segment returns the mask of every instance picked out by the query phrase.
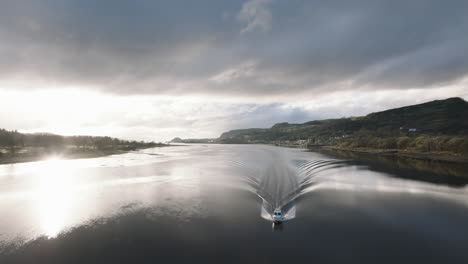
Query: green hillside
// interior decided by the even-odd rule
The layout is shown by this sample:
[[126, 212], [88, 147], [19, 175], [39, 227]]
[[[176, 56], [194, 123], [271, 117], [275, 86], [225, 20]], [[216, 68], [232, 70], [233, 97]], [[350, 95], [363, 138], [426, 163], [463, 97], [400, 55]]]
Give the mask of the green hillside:
[[443, 151], [458, 153], [468, 153], [468, 103], [460, 98], [450, 98], [445, 100], [440, 100], [373, 113], [363, 117], [358, 117], [313, 121], [300, 124], [279, 123], [268, 129], [257, 129], [235, 130], [223, 133], [217, 142], [224, 143], [272, 143], [293, 142], [311, 145], [329, 145], [347, 148], [362, 148], [397, 149], [423, 151]]

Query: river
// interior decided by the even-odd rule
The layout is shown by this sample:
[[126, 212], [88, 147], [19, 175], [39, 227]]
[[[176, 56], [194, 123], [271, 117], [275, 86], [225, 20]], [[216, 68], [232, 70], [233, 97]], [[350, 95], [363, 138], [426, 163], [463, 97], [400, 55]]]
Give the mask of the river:
[[[55, 158], [45, 161], [0, 166], [0, 263], [192, 263], [196, 262], [239, 263], [468, 263], [468, 169], [466, 165], [441, 163], [334, 152], [314, 151], [258, 145], [193, 145], [148, 149], [126, 154], [92, 159], [62, 160]], [[280, 225], [272, 225], [271, 214], [275, 208], [281, 208], [289, 220]]]

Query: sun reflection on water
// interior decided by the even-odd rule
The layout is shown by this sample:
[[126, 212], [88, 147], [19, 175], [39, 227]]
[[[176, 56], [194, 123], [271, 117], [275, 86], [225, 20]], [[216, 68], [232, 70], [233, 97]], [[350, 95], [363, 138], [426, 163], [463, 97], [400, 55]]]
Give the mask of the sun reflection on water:
[[57, 158], [51, 158], [45, 162], [39, 167], [37, 172], [39, 179], [37, 202], [37, 208], [38, 210], [37, 219], [40, 224], [41, 232], [49, 238], [55, 237], [62, 231], [65, 226], [66, 220], [70, 216], [71, 210], [70, 210], [73, 194], [70, 190], [72, 186], [72, 180], [68, 172], [66, 164], [64, 161]]

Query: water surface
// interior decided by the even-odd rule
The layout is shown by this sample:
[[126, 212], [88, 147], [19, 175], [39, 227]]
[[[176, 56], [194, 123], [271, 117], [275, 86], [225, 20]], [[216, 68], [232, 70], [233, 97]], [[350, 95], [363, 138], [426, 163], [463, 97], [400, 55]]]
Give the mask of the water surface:
[[[257, 145], [194, 145], [188, 146], [149, 149], [127, 154], [93, 159], [61, 161], [57, 160], [0, 166], [0, 263], [133, 263], [180, 262], [279, 263], [283, 262], [326, 263], [468, 263], [468, 176], [463, 165], [437, 164], [423, 165], [411, 160], [382, 160], [377, 157], [350, 156]], [[289, 213], [290, 221], [274, 228], [268, 218], [274, 208], [280, 208]]]

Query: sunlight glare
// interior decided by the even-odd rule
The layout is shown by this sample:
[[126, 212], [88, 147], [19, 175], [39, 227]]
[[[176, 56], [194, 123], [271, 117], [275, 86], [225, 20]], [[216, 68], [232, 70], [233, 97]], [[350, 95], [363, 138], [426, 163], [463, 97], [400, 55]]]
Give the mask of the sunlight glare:
[[63, 229], [67, 219], [70, 215], [70, 204], [72, 200], [72, 194], [69, 190], [72, 186], [71, 179], [67, 173], [67, 167], [65, 162], [57, 157], [52, 157], [44, 162], [42, 166], [39, 168], [38, 177], [40, 177], [39, 195], [37, 201], [37, 207], [39, 212], [38, 219], [41, 224], [41, 232], [49, 238], [55, 238]]

